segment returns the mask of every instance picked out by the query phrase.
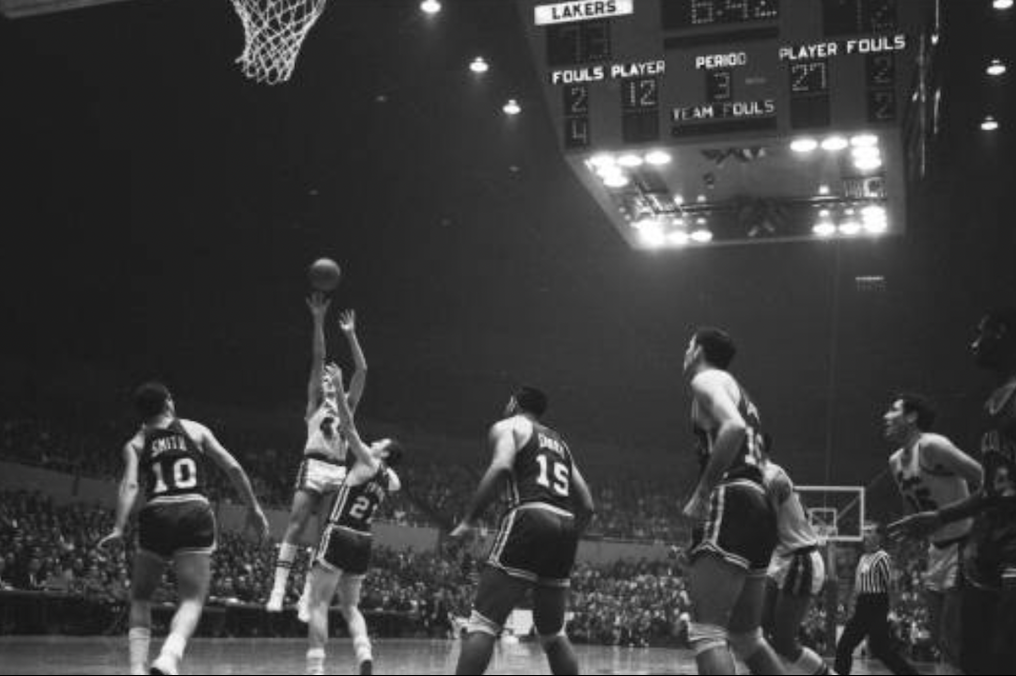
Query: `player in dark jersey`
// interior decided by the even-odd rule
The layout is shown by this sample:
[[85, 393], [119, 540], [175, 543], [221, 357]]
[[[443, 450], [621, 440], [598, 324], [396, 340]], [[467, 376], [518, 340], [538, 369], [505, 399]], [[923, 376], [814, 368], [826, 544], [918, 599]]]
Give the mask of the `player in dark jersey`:
[[689, 634], [700, 674], [736, 674], [731, 648], [756, 674], [784, 674], [783, 665], [763, 636], [762, 627], [767, 572], [777, 541], [777, 519], [766, 493], [763, 470], [765, 463], [763, 434], [758, 412], [747, 393], [727, 370], [737, 351], [729, 334], [714, 328], [701, 328], [691, 338], [683, 363], [693, 393], [692, 424], [698, 442], [702, 473], [698, 487], [683, 513], [696, 524], [688, 582], [694, 612]]
[[246, 473], [229, 452], [223, 448], [209, 429], [198, 423], [178, 418], [173, 400], [167, 388], [157, 382], [140, 386], [135, 396], [135, 405], [143, 426], [126, 445], [123, 452], [126, 469], [120, 489], [114, 531], [99, 543], [100, 549], [122, 538], [142, 483], [147, 501], [138, 516], [138, 551], [134, 564], [130, 618], [129, 649], [132, 674], [146, 674], [151, 632], [151, 599], [161, 583], [167, 564], [173, 562], [180, 602], [160, 655], [150, 668], [153, 674], [176, 674], [185, 649], [200, 620], [211, 577], [211, 557], [216, 541], [216, 523], [205, 492], [204, 460], [208, 457], [227, 473], [248, 508], [248, 523], [262, 538], [268, 534], [268, 522], [256, 499]]
[[[358, 608], [362, 585], [368, 571], [372, 552], [372, 521], [376, 511], [389, 494], [400, 490], [400, 481], [393, 469], [401, 460], [404, 451], [398, 442], [386, 438], [367, 447], [359, 436], [347, 398], [340, 395], [337, 400], [339, 418], [355, 461], [338, 493], [320, 544], [312, 576], [309, 607], [309, 647], [307, 655], [307, 674], [324, 674], [325, 650], [329, 633], [329, 607], [338, 590], [340, 611], [345, 619], [355, 652], [360, 674], [371, 674], [373, 665], [372, 648], [365, 621]], [[333, 379], [336, 391], [343, 392], [341, 371], [336, 367], [328, 367], [328, 376]]]
[[985, 480], [983, 489], [968, 499], [947, 507], [914, 515], [894, 524], [890, 531], [897, 536], [925, 536], [951, 524], [971, 517], [975, 519], [970, 542], [964, 554], [963, 575], [962, 626], [961, 666], [967, 674], [987, 674], [1010, 673], [1016, 668], [1016, 307], [989, 312], [980, 322], [975, 340], [971, 347], [977, 365], [995, 374], [997, 387], [985, 405], [981, 449]]
[[547, 409], [547, 397], [535, 388], [523, 387], [511, 398], [502, 420], [493, 426], [488, 437], [493, 457], [463, 520], [451, 534], [454, 539], [470, 537], [486, 507], [496, 499], [499, 489], [504, 486], [509, 504], [481, 577], [457, 668], [457, 674], [482, 674], [488, 667], [496, 640], [513, 608], [533, 589], [535, 626], [553, 674], [578, 674], [577, 658], [565, 632], [565, 614], [570, 574], [575, 562], [580, 535], [593, 515], [593, 498], [562, 436], [540, 422]]

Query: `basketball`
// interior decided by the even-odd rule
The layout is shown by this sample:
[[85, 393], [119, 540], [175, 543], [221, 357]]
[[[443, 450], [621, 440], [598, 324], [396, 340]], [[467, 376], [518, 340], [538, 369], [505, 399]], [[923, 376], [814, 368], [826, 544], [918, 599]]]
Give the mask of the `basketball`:
[[310, 266], [309, 273], [309, 280], [311, 285], [315, 290], [326, 293], [333, 292], [338, 286], [341, 279], [341, 270], [338, 264], [332, 260], [327, 258], [323, 258], [316, 261]]

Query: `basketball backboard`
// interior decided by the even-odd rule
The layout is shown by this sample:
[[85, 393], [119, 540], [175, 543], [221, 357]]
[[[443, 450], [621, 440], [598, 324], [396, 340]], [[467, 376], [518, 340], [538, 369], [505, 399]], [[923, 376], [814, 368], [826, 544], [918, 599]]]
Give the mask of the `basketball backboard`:
[[124, 1], [122, 0], [0, 0], [0, 11], [6, 18], [17, 18], [54, 13], [97, 5]]

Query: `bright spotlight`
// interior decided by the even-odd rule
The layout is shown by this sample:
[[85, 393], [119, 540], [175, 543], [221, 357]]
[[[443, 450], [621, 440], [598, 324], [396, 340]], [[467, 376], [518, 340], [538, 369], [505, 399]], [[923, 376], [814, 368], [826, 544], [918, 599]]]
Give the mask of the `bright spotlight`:
[[470, 69], [473, 73], [480, 74], [486, 73], [489, 69], [489, 65], [485, 59], [481, 56], [477, 56], [470, 64]]
[[645, 156], [645, 160], [649, 165], [659, 166], [669, 164], [672, 160], [672, 156], [668, 153], [664, 151], [651, 151]]
[[678, 194], [674, 196], [673, 200], [675, 204], [675, 205], [679, 206], [683, 205], [685, 201], [683, 195]]
[[819, 143], [815, 139], [809, 138], [802, 138], [792, 141], [790, 147], [793, 152], [804, 154], [813, 152], [819, 147]]
[[1005, 74], [1007, 72], [1007, 68], [1004, 62], [1000, 59], [995, 58], [986, 69], [987, 74], [994, 77], [998, 77]]
[[698, 243], [710, 243], [713, 239], [713, 233], [709, 230], [705, 228], [699, 228], [693, 232], [690, 236], [692, 240]]
[[1013, 8], [1013, 0], [994, 0], [993, 5], [995, 9], [1000, 10], [1007, 10]]
[[819, 188], [819, 195], [823, 196], [827, 196], [831, 194], [831, 190], [829, 186], [825, 184], [821, 184]]
[[621, 168], [615, 165], [605, 165], [596, 169], [595, 173], [603, 179], [606, 179], [617, 176], [623, 176], [624, 172]]
[[871, 148], [879, 146], [879, 138], [873, 134], [860, 134], [851, 138], [850, 143], [853, 148]]
[[831, 136], [824, 140], [821, 145], [822, 149], [828, 152], [838, 152], [846, 149], [849, 145], [849, 141], [845, 138], [841, 136]]
[[690, 239], [689, 235], [685, 232], [681, 231], [674, 231], [669, 234], [667, 238], [670, 244], [676, 246], [685, 246], [689, 243]]
[[641, 166], [644, 161], [639, 155], [633, 154], [625, 154], [617, 159], [617, 163], [622, 166], [628, 168], [636, 168]]
[[882, 168], [883, 162], [880, 157], [869, 157], [855, 160], [854, 165], [857, 170], [863, 172], [873, 172]]
[[984, 118], [981, 124], [982, 130], [991, 132], [999, 129], [999, 123], [993, 116], [989, 115]]
[[831, 237], [835, 235], [837, 231], [836, 226], [830, 221], [824, 220], [816, 224], [813, 228], [813, 232], [820, 237]]
[[424, 0], [420, 5], [420, 9], [425, 13], [429, 15], [434, 15], [438, 13], [442, 10], [442, 4], [437, 0]]
[[592, 157], [588, 160], [588, 164], [596, 168], [600, 168], [606, 166], [612, 166], [616, 164], [616, 160], [611, 154], [602, 153]]
[[639, 229], [641, 239], [644, 243], [653, 248], [659, 248], [665, 246], [667, 241], [667, 237], [661, 224], [654, 220], [647, 223]]
[[622, 174], [617, 174], [604, 178], [604, 184], [606, 187], [615, 189], [622, 188], [628, 185], [630, 181], [627, 177]]
[[516, 99], [509, 99], [507, 103], [503, 106], [503, 110], [506, 115], [513, 116], [517, 116], [522, 112], [522, 108]]
[[849, 220], [842, 223], [839, 227], [839, 232], [846, 236], [855, 236], [861, 233], [862, 227], [860, 223], [855, 220]]

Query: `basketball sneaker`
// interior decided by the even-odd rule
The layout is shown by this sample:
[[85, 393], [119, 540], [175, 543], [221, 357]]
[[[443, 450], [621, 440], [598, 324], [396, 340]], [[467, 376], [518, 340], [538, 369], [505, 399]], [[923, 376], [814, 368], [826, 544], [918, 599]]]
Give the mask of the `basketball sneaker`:
[[360, 663], [359, 672], [361, 676], [372, 676], [373, 672], [373, 663], [371, 659], [367, 659]]
[[150, 669], [151, 676], [177, 676], [179, 672], [178, 662], [170, 656], [163, 654], [153, 663]]

